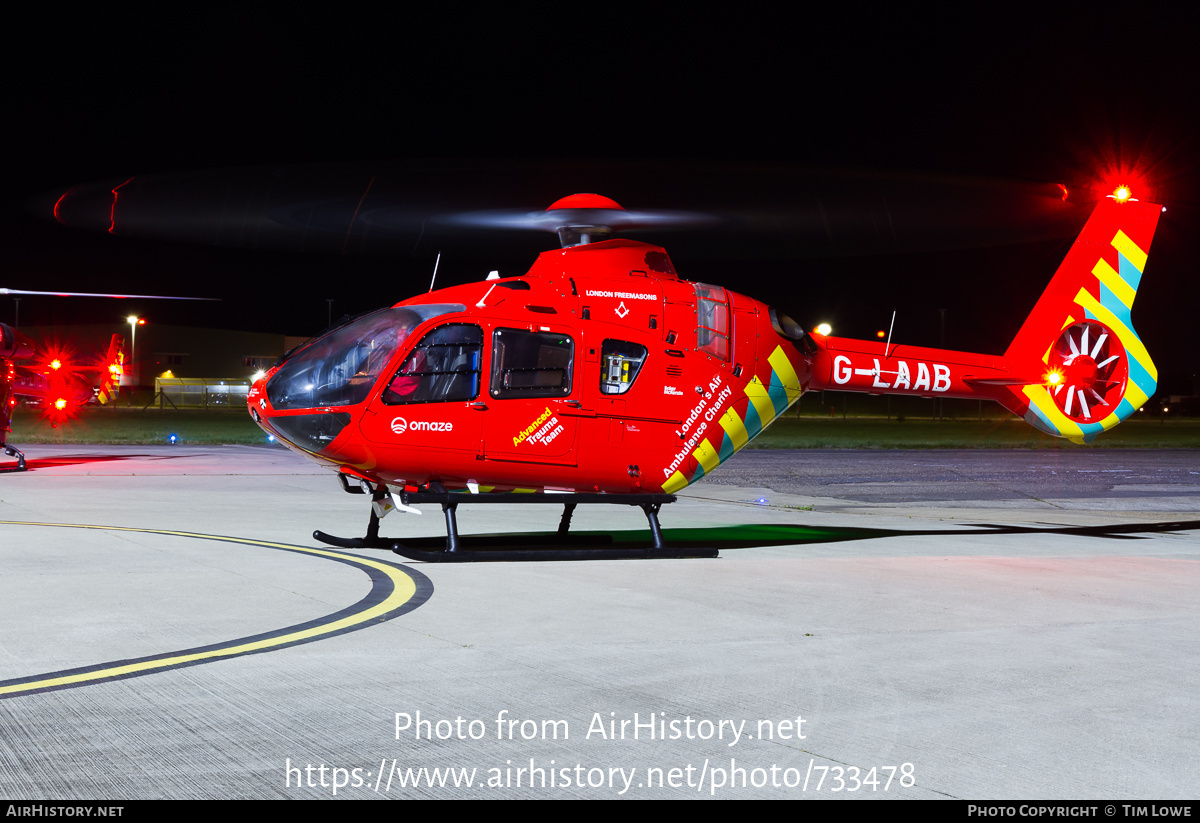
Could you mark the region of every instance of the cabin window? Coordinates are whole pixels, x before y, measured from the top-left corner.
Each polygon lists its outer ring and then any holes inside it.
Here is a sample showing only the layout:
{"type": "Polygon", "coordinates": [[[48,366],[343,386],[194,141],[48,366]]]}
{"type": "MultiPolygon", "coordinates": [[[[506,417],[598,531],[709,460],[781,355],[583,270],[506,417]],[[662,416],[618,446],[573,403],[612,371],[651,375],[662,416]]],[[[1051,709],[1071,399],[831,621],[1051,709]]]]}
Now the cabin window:
{"type": "Polygon", "coordinates": [[[623,394],[629,390],[637,376],[646,358],[647,348],[637,344],[618,340],[604,340],[601,351],[601,367],[600,388],[602,395],[623,394]]]}
{"type": "Polygon", "coordinates": [[[573,340],[564,334],[498,328],[493,335],[493,346],[490,394],[496,398],[546,397],[563,397],[570,394],[572,386],[573,358],[573,340]]]}
{"type": "Polygon", "coordinates": [[[730,323],[729,300],[726,290],[722,287],[696,283],[695,287],[697,299],[697,349],[726,361],[730,360],[730,323]]]}
{"type": "Polygon", "coordinates": [[[472,324],[448,324],[437,328],[425,335],[405,359],[397,373],[389,382],[382,395],[383,402],[388,405],[461,401],[473,400],[479,393],[481,369],[482,331],[480,327],[472,324]]]}

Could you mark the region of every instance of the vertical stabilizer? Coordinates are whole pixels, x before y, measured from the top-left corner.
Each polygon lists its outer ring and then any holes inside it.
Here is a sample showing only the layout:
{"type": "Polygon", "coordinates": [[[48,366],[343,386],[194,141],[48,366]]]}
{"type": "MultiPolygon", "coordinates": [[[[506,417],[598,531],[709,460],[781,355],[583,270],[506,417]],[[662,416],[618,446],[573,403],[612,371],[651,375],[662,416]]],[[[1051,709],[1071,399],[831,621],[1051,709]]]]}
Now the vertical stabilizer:
{"type": "Polygon", "coordinates": [[[1118,424],[1141,407],[1156,389],[1157,370],[1133,327],[1130,313],[1162,206],[1113,196],[1101,201],[1004,356],[1011,370],[1044,375],[1041,384],[1008,387],[1002,403],[1038,429],[1079,442],[1090,442],[1096,435],[1118,424]]]}

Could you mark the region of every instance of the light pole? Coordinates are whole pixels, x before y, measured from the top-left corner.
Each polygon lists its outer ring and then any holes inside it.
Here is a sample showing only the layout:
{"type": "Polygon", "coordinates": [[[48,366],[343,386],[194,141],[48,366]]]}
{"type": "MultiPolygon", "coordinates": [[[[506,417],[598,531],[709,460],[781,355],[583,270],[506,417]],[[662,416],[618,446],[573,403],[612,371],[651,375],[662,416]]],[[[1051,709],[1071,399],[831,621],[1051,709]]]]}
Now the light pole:
{"type": "MultiPolygon", "coordinates": [[[[129,362],[130,372],[132,372],[136,362],[136,329],[138,325],[143,325],[145,320],[134,315],[131,315],[126,318],[131,327],[131,336],[129,362]]],[[[131,392],[134,386],[133,377],[131,373],[129,385],[131,392]]],[[[140,369],[137,373],[140,381],[140,369]]]]}

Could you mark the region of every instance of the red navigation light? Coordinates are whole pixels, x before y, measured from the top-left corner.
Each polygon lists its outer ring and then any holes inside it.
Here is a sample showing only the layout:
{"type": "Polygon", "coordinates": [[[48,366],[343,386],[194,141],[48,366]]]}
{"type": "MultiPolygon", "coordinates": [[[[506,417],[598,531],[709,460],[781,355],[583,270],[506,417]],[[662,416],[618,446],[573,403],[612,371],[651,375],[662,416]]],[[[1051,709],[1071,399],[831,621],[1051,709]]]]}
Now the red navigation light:
{"type": "Polygon", "coordinates": [[[55,401],[54,405],[56,410],[61,411],[65,409],[67,405],[67,400],[60,398],[55,401]]]}
{"type": "Polygon", "coordinates": [[[62,364],[59,359],[54,359],[49,363],[51,370],[57,370],[61,368],[62,364]]]}
{"type": "Polygon", "coordinates": [[[1120,202],[1128,201],[1131,197],[1131,192],[1128,186],[1122,185],[1116,188],[1113,193],[1113,198],[1120,202]]]}
{"type": "Polygon", "coordinates": [[[886,332],[883,330],[878,330],[876,333],[877,338],[878,338],[882,339],[886,337],[886,332]]]}

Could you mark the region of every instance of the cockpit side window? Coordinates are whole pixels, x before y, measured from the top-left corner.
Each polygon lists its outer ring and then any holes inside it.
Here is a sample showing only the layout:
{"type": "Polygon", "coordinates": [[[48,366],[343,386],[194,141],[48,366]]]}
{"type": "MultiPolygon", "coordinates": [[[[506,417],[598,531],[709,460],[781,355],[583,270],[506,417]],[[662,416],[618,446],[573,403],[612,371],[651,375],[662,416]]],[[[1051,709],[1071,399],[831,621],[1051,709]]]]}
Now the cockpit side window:
{"type": "Polygon", "coordinates": [[[437,315],[465,311],[463,304],[429,304],[385,309],[361,317],[331,331],[304,347],[283,363],[267,384],[267,396],[275,410],[300,409],[355,405],[365,400],[397,350],[420,324],[437,315]]]}
{"type": "Polygon", "coordinates": [[[697,349],[728,362],[731,356],[730,333],[730,313],[729,300],[726,290],[722,287],[696,283],[695,287],[697,299],[697,349]]]}
{"type": "Polygon", "coordinates": [[[409,354],[382,394],[382,402],[387,405],[464,401],[472,400],[478,396],[481,379],[482,328],[472,324],[448,324],[437,328],[425,335],[409,354]]]}

